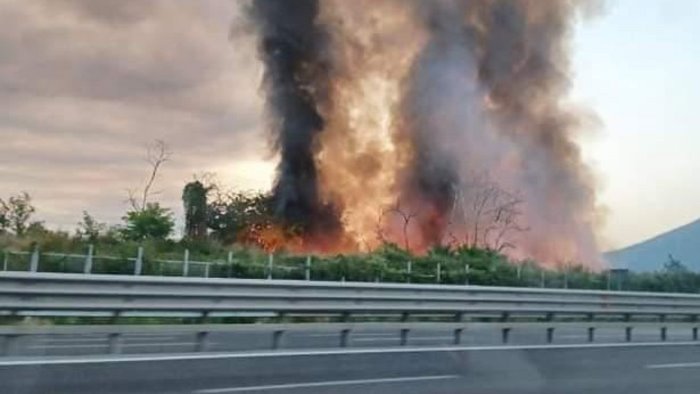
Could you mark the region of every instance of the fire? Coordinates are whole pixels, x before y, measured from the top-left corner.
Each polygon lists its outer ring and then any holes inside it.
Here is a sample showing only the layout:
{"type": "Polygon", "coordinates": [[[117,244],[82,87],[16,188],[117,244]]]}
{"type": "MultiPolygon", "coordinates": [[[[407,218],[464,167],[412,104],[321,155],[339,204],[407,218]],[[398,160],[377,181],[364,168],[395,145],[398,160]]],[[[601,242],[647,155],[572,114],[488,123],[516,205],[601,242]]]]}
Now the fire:
{"type": "Polygon", "coordinates": [[[595,263],[597,259],[595,232],[596,202],[594,184],[576,146],[577,114],[563,106],[569,87],[568,39],[579,8],[576,2],[553,1],[431,0],[412,2],[400,0],[297,0],[253,0],[250,15],[259,36],[259,54],[265,70],[263,79],[274,150],[280,159],[273,195],[280,223],[302,229],[294,237],[277,227],[259,229],[254,237],[264,248],[328,252],[371,250],[386,240],[420,253],[435,245],[456,244],[493,248],[516,256],[551,261],[566,259],[595,263]]]}
{"type": "Polygon", "coordinates": [[[379,2],[363,0],[361,6],[344,1],[335,1],[329,9],[334,11],[327,18],[341,21],[336,36],[338,55],[349,65],[334,76],[331,88],[338,104],[325,116],[329,121],[319,140],[320,150],[316,157],[320,175],[320,185],[323,198],[336,204],[340,209],[346,242],[362,250],[370,250],[380,245],[384,233],[395,233],[386,216],[399,195],[401,171],[408,166],[411,154],[411,146],[397,137],[396,129],[396,109],[401,99],[402,82],[420,46],[421,34],[417,30],[413,43],[396,46],[400,42],[405,42],[403,35],[411,26],[411,14],[391,1],[379,2]],[[379,31],[368,30],[361,27],[381,20],[384,28],[379,31]]]}

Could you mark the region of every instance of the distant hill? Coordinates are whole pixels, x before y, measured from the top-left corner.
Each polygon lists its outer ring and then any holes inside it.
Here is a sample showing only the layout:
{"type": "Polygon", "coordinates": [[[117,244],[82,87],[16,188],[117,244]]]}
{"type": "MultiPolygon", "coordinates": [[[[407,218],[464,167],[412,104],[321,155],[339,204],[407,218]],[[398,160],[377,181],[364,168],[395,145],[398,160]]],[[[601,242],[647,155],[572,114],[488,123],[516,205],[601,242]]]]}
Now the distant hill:
{"type": "Polygon", "coordinates": [[[617,250],[605,253],[604,257],[613,268],[628,268],[634,271],[653,271],[662,268],[664,263],[668,261],[669,253],[691,270],[700,271],[700,219],[693,222],[661,234],[642,242],[617,250]]]}

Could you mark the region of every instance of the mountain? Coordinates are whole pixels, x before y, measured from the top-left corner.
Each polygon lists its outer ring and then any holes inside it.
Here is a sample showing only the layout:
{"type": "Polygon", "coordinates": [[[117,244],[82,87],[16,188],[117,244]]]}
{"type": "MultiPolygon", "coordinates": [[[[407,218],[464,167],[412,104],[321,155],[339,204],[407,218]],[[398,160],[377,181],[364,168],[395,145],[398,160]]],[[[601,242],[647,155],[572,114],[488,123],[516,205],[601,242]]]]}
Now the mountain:
{"type": "Polygon", "coordinates": [[[700,219],[693,222],[661,234],[652,238],[630,246],[617,250],[605,253],[604,257],[613,268],[628,268],[633,271],[653,271],[662,268],[664,263],[668,261],[670,254],[691,270],[700,271],[700,219]]]}

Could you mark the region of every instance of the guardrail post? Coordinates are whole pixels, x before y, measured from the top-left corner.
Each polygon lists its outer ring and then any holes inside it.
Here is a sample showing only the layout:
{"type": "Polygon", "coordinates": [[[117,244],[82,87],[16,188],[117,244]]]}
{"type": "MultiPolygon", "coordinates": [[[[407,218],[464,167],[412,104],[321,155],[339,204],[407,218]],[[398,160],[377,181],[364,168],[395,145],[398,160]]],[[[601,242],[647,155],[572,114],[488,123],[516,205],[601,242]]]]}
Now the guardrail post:
{"type": "Polygon", "coordinates": [[[9,252],[6,250],[4,250],[3,267],[3,271],[7,271],[8,269],[9,256],[9,252]]]}
{"type": "Polygon", "coordinates": [[[507,344],[509,342],[509,338],[511,330],[511,328],[509,327],[506,327],[502,328],[502,342],[503,344],[507,344]]]}
{"type": "Polygon", "coordinates": [[[667,327],[663,326],[660,330],[660,337],[661,341],[666,341],[667,339],[667,327]]]}
{"type": "Polygon", "coordinates": [[[186,278],[189,274],[189,250],[187,249],[185,249],[183,259],[183,272],[182,276],[186,278]]]}
{"type": "Polygon", "coordinates": [[[207,262],[206,261],[205,268],[205,276],[207,279],[210,275],[210,267],[211,263],[207,262]]]}
{"type": "Polygon", "coordinates": [[[698,327],[693,327],[692,330],[692,339],[693,341],[697,341],[698,339],[698,327]]]}
{"type": "Polygon", "coordinates": [[[118,354],[122,352],[122,337],[120,333],[110,333],[108,337],[108,345],[109,353],[112,354],[118,354]]]}
{"type": "Polygon", "coordinates": [[[273,278],[273,271],[274,257],[272,253],[269,253],[268,257],[267,274],[267,279],[270,280],[273,278]]]}
{"type": "Polygon", "coordinates": [[[85,274],[89,274],[92,272],[93,260],[94,245],[93,244],[89,244],[87,254],[85,259],[84,268],[84,272],[85,274]]]}
{"type": "Polygon", "coordinates": [[[412,267],[412,263],[409,259],[406,264],[406,281],[407,283],[411,283],[412,267]]]}
{"type": "Polygon", "coordinates": [[[277,350],[275,349],[279,349],[282,345],[282,342],[284,331],[282,330],[276,330],[273,332],[272,343],[272,349],[277,350]]]}
{"type": "Polygon", "coordinates": [[[593,327],[589,327],[588,330],[588,342],[594,342],[595,336],[595,328],[593,327]]]}
{"type": "Polygon", "coordinates": [[[437,283],[441,283],[441,273],[442,275],[441,263],[437,263],[436,272],[436,281],[437,283]]]}
{"type": "Polygon", "coordinates": [[[463,331],[463,328],[456,328],[453,333],[453,342],[455,345],[459,345],[461,343],[461,339],[463,331]]]}
{"type": "Polygon", "coordinates": [[[200,324],[202,324],[206,322],[209,316],[210,311],[205,311],[201,313],[198,320],[200,324]]]}
{"type": "Polygon", "coordinates": [[[626,342],[631,342],[632,338],[632,327],[626,327],[625,330],[625,338],[626,342]]]}
{"type": "Polygon", "coordinates": [[[305,279],[306,281],[310,281],[311,279],[311,257],[309,254],[306,259],[305,266],[305,279]]]}
{"type": "Polygon", "coordinates": [[[409,329],[407,328],[402,328],[400,331],[400,346],[406,346],[408,342],[409,329]]]}
{"type": "Polygon", "coordinates": [[[0,355],[9,356],[13,355],[17,352],[19,339],[20,336],[16,334],[8,334],[1,337],[5,337],[3,339],[3,346],[1,350],[0,355]]]}
{"type": "Polygon", "coordinates": [[[551,344],[553,342],[554,332],[554,327],[548,327],[546,330],[546,340],[548,344],[551,344]]]}
{"type": "Polygon", "coordinates": [[[29,270],[32,272],[36,272],[38,271],[39,263],[39,252],[38,247],[35,247],[31,255],[30,260],[30,265],[29,270]]]}
{"type": "Polygon", "coordinates": [[[195,351],[198,352],[204,352],[207,350],[209,333],[205,331],[201,331],[196,333],[196,344],[195,351]]]}
{"type": "Polygon", "coordinates": [[[340,334],[340,347],[344,348],[348,346],[349,342],[349,338],[351,330],[349,329],[342,329],[340,334]]]}
{"type": "Polygon", "coordinates": [[[134,275],[141,275],[143,266],[143,246],[139,246],[137,253],[137,258],[136,256],[134,271],[134,275]]]}
{"type": "Polygon", "coordinates": [[[465,285],[469,285],[469,276],[470,268],[469,264],[465,264],[465,285]]]}

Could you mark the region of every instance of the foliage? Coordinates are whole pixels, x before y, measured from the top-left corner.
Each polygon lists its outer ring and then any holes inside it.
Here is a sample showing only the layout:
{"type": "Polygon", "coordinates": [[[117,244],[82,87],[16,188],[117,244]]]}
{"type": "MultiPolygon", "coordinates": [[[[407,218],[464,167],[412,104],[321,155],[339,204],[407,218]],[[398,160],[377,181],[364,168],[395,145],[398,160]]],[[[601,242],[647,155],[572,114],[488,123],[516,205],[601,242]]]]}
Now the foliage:
{"type": "Polygon", "coordinates": [[[182,197],[185,215],[185,236],[190,239],[199,240],[203,240],[207,234],[207,195],[213,186],[205,186],[199,179],[186,184],[183,190],[182,197]]]}
{"type": "Polygon", "coordinates": [[[183,191],[183,200],[190,225],[198,229],[188,229],[188,236],[179,241],[168,239],[174,228],[173,212],[152,201],[134,208],[123,217],[124,227],[109,226],[96,220],[85,210],[75,235],[46,228],[42,221],[30,221],[35,209],[28,194],[22,193],[0,201],[0,249],[24,253],[5,253],[9,269],[26,269],[28,252],[37,248],[47,254],[41,256],[41,271],[80,272],[84,259],[80,257],[92,244],[95,255],[95,269],[104,273],[133,273],[133,261],[140,247],[143,251],[144,274],[183,275],[180,263],[186,250],[191,262],[209,262],[209,269],[203,264],[191,264],[190,275],[208,275],[216,277],[232,277],[304,279],[308,273],[314,280],[432,283],[463,285],[509,286],[695,293],[700,292],[700,273],[693,272],[671,255],[658,272],[635,273],[624,270],[596,271],[570,261],[548,269],[533,261],[512,261],[499,251],[505,248],[467,242],[459,246],[436,246],[420,256],[409,253],[406,240],[402,240],[403,247],[393,243],[385,243],[371,252],[363,253],[309,256],[285,252],[280,248],[269,248],[261,239],[274,241],[276,234],[287,244],[295,229],[279,227],[274,219],[270,194],[236,192],[218,193],[211,202],[206,202],[210,189],[198,180],[188,184],[183,191]],[[210,237],[202,230],[202,222],[211,230],[210,237]],[[270,255],[254,246],[276,251],[270,255]]]}
{"type": "Polygon", "coordinates": [[[76,231],[76,237],[82,239],[87,240],[93,242],[97,240],[108,228],[106,224],[99,222],[86,211],[83,211],[83,216],[82,221],[78,223],[78,227],[76,231]]]}
{"type": "Polygon", "coordinates": [[[174,220],[170,209],[160,207],[159,203],[147,203],[143,210],[130,210],[123,218],[125,223],[125,227],[122,232],[125,239],[139,241],[137,240],[152,239],[161,240],[165,239],[172,233],[174,226],[174,220]]]}
{"type": "Polygon", "coordinates": [[[23,191],[22,193],[12,196],[6,201],[0,199],[0,233],[11,231],[18,236],[23,236],[29,223],[29,220],[35,211],[35,207],[32,205],[30,195],[23,191]]]}
{"type": "Polygon", "coordinates": [[[270,195],[258,193],[230,192],[218,194],[214,200],[208,206],[208,226],[212,231],[212,236],[219,241],[226,243],[231,243],[246,236],[245,232],[254,233],[267,227],[273,222],[270,195]]]}
{"type": "Polygon", "coordinates": [[[48,235],[51,231],[47,229],[42,221],[35,221],[30,223],[27,227],[25,231],[25,236],[32,238],[40,238],[48,235]]]}
{"type": "MultiPolygon", "coordinates": [[[[461,285],[511,286],[583,289],[697,293],[700,289],[700,274],[691,271],[679,261],[671,259],[659,271],[646,273],[595,271],[578,264],[563,264],[555,268],[544,268],[533,261],[513,261],[492,250],[468,247],[454,249],[443,247],[433,249],[422,255],[413,255],[394,244],[385,244],[369,253],[310,256],[281,252],[273,254],[273,278],[305,279],[307,257],[311,262],[311,277],[315,280],[377,281],[405,283],[438,283],[444,284],[461,285]]],[[[107,236],[108,231],[94,240],[44,228],[40,222],[33,222],[21,238],[11,234],[0,234],[0,250],[30,251],[37,247],[40,251],[84,254],[89,244],[94,244],[96,270],[105,273],[130,273],[133,269],[133,260],[139,247],[144,248],[144,274],[182,275],[182,268],[176,264],[164,264],[164,260],[182,261],[185,249],[189,250],[190,260],[212,262],[209,275],[215,277],[267,278],[269,255],[261,250],[240,245],[228,246],[215,239],[176,241],[154,236],[121,238],[107,236]],[[111,256],[117,258],[100,260],[99,256],[111,256]]],[[[42,256],[41,270],[81,270],[83,259],[79,258],[71,263],[70,258],[42,256]]],[[[156,218],[170,213],[154,204],[143,212],[157,212],[156,218]]],[[[203,276],[205,271],[202,265],[191,265],[190,275],[203,276]]],[[[19,269],[26,269],[26,259],[9,262],[19,269]]]]}

